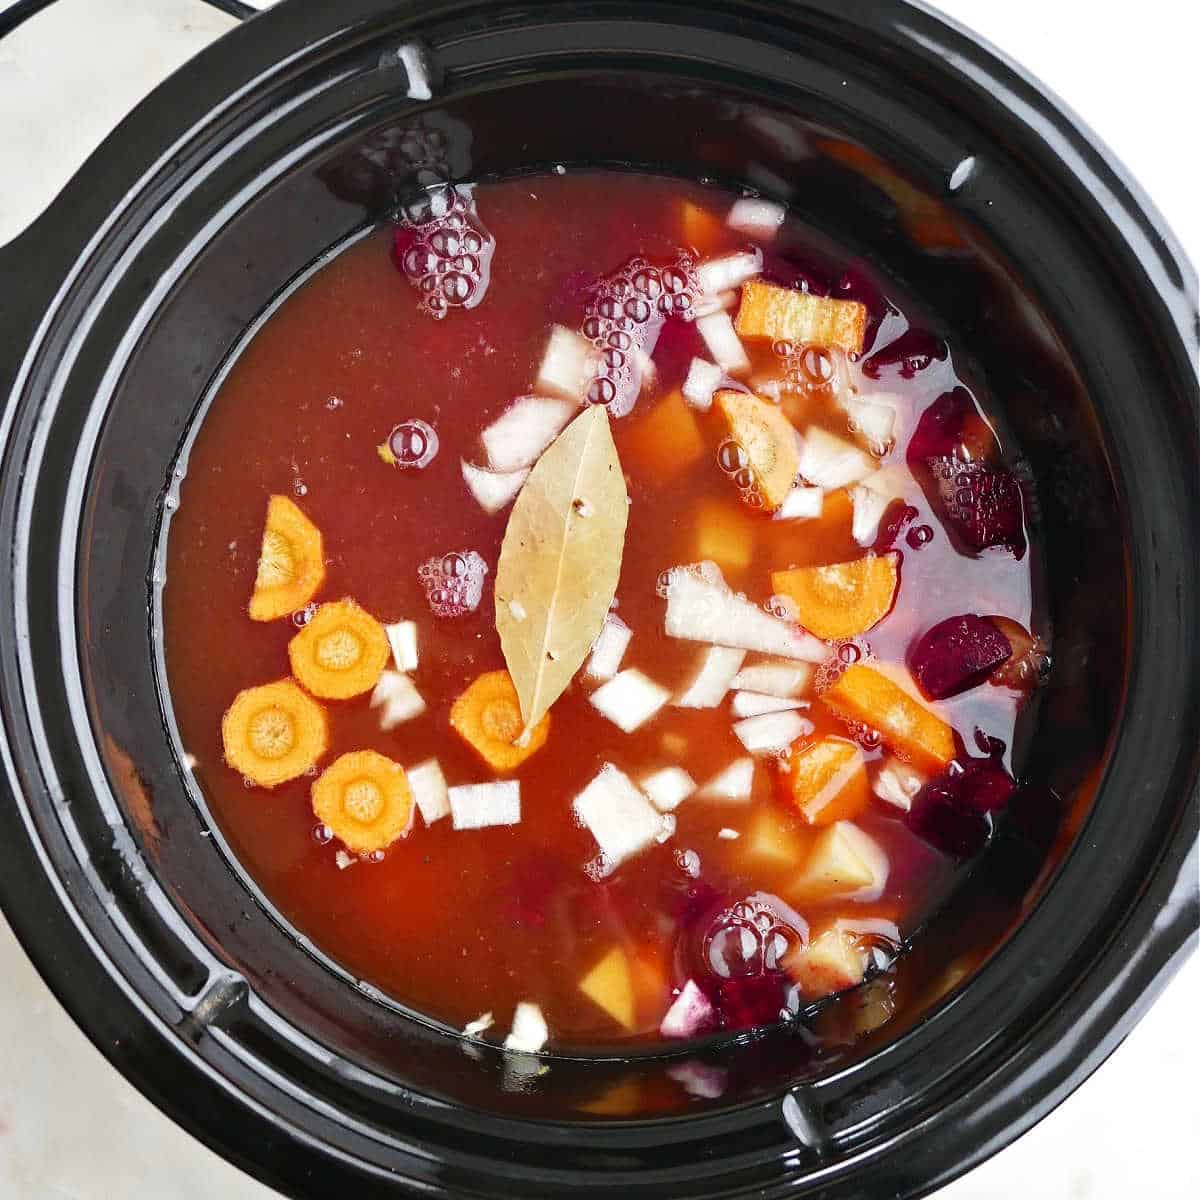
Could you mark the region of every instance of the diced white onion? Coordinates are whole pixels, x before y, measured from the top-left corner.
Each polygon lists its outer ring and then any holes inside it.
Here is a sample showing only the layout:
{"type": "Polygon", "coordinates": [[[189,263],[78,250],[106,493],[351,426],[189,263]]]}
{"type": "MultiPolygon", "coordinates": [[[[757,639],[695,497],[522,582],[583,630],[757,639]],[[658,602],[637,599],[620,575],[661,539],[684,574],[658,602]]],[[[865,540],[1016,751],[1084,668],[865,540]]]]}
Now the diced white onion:
{"type": "Polygon", "coordinates": [[[824,490],[820,487],[798,484],[791,489],[774,515],[775,520],[788,520],[809,519],[819,517],[823,510],[824,490]]]}
{"type": "Polygon", "coordinates": [[[690,1038],[716,1026],[716,1013],[706,995],[692,979],[688,979],[664,1016],[660,1025],[660,1034],[665,1037],[676,1038],[690,1038]]]}
{"type": "Polygon", "coordinates": [[[717,1099],[723,1095],[728,1085],[728,1071],[724,1068],[710,1064],[698,1059],[690,1059],[667,1068],[666,1074],[676,1081],[689,1095],[701,1099],[717,1099]]]}
{"type": "Polygon", "coordinates": [[[338,869],[343,870],[347,869],[353,865],[358,861],[355,857],[343,849],[339,848],[336,852],[335,857],[335,862],[338,869]]]}
{"type": "Polygon", "coordinates": [[[607,762],[573,802],[573,810],[580,823],[589,830],[599,847],[600,855],[593,873],[600,877],[609,875],[626,860],[669,836],[674,831],[674,818],[659,812],[623,772],[607,762]]]}
{"type": "Polygon", "coordinates": [[[682,389],[682,394],[686,402],[692,407],[700,411],[708,411],[711,407],[715,393],[721,383],[724,373],[719,365],[695,356],[691,361],[682,389]]]}
{"type": "Polygon", "coordinates": [[[731,714],[740,718],[748,718],[776,712],[780,712],[799,709],[801,701],[789,698],[748,691],[739,691],[734,694],[731,704],[731,714]]]}
{"type": "Polygon", "coordinates": [[[697,318],[723,311],[728,312],[736,308],[739,298],[739,292],[732,290],[727,290],[716,294],[699,296],[693,308],[693,317],[697,318]]]}
{"type": "Polygon", "coordinates": [[[839,488],[860,481],[876,469],[875,460],[859,448],[819,427],[811,426],[804,435],[799,468],[802,477],[810,483],[828,490],[839,488]]]}
{"type": "Polygon", "coordinates": [[[733,731],[748,752],[755,754],[777,754],[786,750],[800,737],[813,731],[814,727],[811,721],[794,711],[768,713],[739,721],[733,725],[733,731]]]}
{"type": "Polygon", "coordinates": [[[494,1020],[492,1012],[490,1010],[474,1020],[468,1023],[462,1031],[464,1036],[474,1038],[486,1031],[494,1024],[494,1020]]]}
{"type": "Polygon", "coordinates": [[[789,698],[800,695],[806,688],[811,678],[812,668],[806,664],[784,661],[766,661],[743,667],[731,684],[732,688],[776,697],[789,698]]]}
{"type": "Polygon", "coordinates": [[[735,252],[701,262],[697,267],[695,273],[698,289],[703,296],[709,296],[739,287],[744,283],[762,273],[763,265],[762,251],[756,248],[752,250],[735,252]]]}
{"type": "Polygon", "coordinates": [[[461,786],[450,788],[448,794],[453,826],[456,831],[519,824],[521,817],[519,781],[509,780],[482,784],[461,786]]]}
{"type": "Polygon", "coordinates": [[[848,397],[841,402],[854,429],[874,455],[884,455],[893,443],[896,418],[896,407],[879,397],[869,398],[848,397]]]}
{"type": "Polygon", "coordinates": [[[386,731],[418,716],[426,710],[425,702],[407,675],[386,669],[381,675],[370,699],[370,707],[382,709],[379,720],[381,728],[386,731]]]}
{"type": "Polygon", "coordinates": [[[461,462],[462,476],[472,495],[486,513],[493,514],[500,511],[512,501],[520,490],[529,472],[527,468],[506,472],[491,471],[467,462],[464,458],[461,462]]]}
{"type": "Polygon", "coordinates": [[[880,521],[892,501],[886,496],[881,494],[865,484],[859,484],[849,488],[849,494],[852,505],[852,536],[859,545],[865,547],[873,545],[878,537],[880,521]]]}
{"type": "Polygon", "coordinates": [[[713,645],[704,650],[697,670],[687,685],[672,702],[676,707],[693,708],[710,708],[719,705],[727,692],[731,682],[740,669],[745,657],[745,650],[713,645]]]}
{"type": "Polygon", "coordinates": [[[731,228],[768,241],[775,237],[785,218],[785,208],[774,202],[760,199],[742,198],[735,202],[727,218],[727,225],[731,228]]]}
{"type": "Polygon", "coordinates": [[[913,800],[924,785],[925,777],[909,765],[894,758],[887,758],[880,767],[873,780],[872,787],[874,794],[887,803],[905,812],[910,811],[913,800]]]}
{"type": "Polygon", "coordinates": [[[437,759],[428,759],[409,769],[407,775],[415,803],[426,825],[430,825],[448,815],[450,811],[449,796],[445,779],[439,763],[437,759]]]}
{"type": "Polygon", "coordinates": [[[696,793],[697,798],[713,801],[735,803],[744,803],[749,801],[752,794],[755,765],[752,758],[742,758],[735,761],[705,783],[696,793]]]}
{"type": "Polygon", "coordinates": [[[535,1003],[521,1001],[515,1008],[511,1030],[504,1043],[506,1049],[525,1053],[536,1054],[544,1047],[549,1037],[549,1032],[541,1008],[535,1003]]]}
{"type": "Polygon", "coordinates": [[[711,356],[726,374],[732,375],[749,369],[751,364],[744,347],[727,312],[719,311],[697,318],[694,323],[711,356]]]}
{"type": "Polygon", "coordinates": [[[535,384],[537,394],[557,397],[582,403],[590,382],[597,370],[597,355],[592,343],[579,334],[560,325],[554,325],[551,330],[550,338],[541,362],[535,384]]]}
{"type": "Polygon", "coordinates": [[[593,646],[587,668],[587,674],[591,677],[600,680],[609,680],[617,673],[632,637],[632,631],[615,613],[609,613],[593,646]]]}
{"type": "Polygon", "coordinates": [[[603,715],[627,733],[633,732],[658,712],[669,699],[670,693],[636,669],[626,669],[609,680],[590,696],[590,703],[603,715]]]}
{"type": "Polygon", "coordinates": [[[720,840],[736,840],[740,837],[740,833],[736,830],[726,827],[719,830],[717,835],[720,840]]]}
{"type": "Polygon", "coordinates": [[[392,653],[393,661],[398,672],[408,673],[416,670],[419,660],[417,642],[417,627],[413,621],[403,621],[384,627],[392,653]]]}
{"type": "Polygon", "coordinates": [[[556,437],[577,410],[576,405],[568,401],[538,396],[526,396],[518,399],[495,421],[484,430],[481,437],[492,472],[511,473],[531,466],[556,437]]]}
{"type": "Polygon", "coordinates": [[[695,791],[696,785],[691,776],[681,768],[672,766],[661,769],[642,779],[640,785],[642,790],[660,812],[672,812],[690,795],[695,791]]]}
{"type": "Polygon", "coordinates": [[[828,656],[828,646],[790,622],[768,613],[745,597],[730,590],[715,563],[706,563],[672,569],[667,576],[667,608],[664,631],[670,637],[750,650],[781,657],[822,663],[828,656]]]}

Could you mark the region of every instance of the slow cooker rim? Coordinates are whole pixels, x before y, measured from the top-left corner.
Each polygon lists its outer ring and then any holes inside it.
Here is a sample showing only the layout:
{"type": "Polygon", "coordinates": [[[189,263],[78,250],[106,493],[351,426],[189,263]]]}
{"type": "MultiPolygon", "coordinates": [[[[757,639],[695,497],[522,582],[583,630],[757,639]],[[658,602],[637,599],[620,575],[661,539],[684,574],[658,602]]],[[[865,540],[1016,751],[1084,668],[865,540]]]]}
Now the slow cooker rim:
{"type": "MultiPolygon", "coordinates": [[[[116,158],[115,146],[107,146],[83,171],[72,186],[68,194],[74,194],[77,200],[89,172],[97,170],[106,153],[116,158]]],[[[47,953],[53,953],[55,942],[54,937],[44,937],[39,933],[34,932],[28,928],[22,933],[27,935],[41,947],[43,954],[37,957],[43,957],[47,953]]],[[[59,977],[61,981],[65,980],[64,986],[70,983],[70,972],[63,976],[60,966],[52,964],[47,967],[43,967],[44,972],[59,977]]],[[[98,975],[103,974],[99,963],[87,956],[84,960],[89,973],[98,975]],[[95,972],[91,972],[91,968],[96,968],[95,972]]],[[[9,748],[5,744],[4,749],[5,765],[12,779],[14,776],[14,766],[9,753],[9,748]]],[[[384,6],[377,3],[359,4],[363,10],[381,10],[384,6]]],[[[65,914],[60,912],[53,910],[55,918],[63,917],[65,922],[65,914]]],[[[170,1108],[171,1106],[162,1100],[156,1100],[160,1105],[170,1108]]],[[[0,430],[0,444],[2,444],[4,430],[0,430]]],[[[72,927],[66,922],[63,926],[64,931],[72,927]]],[[[221,1147],[225,1153],[230,1153],[227,1147],[221,1147]]],[[[221,88],[217,87],[213,90],[219,92],[221,88]]],[[[139,1086],[145,1086],[140,1079],[139,1086]]],[[[259,1168],[256,1164],[254,1168],[257,1172],[259,1168]]],[[[7,419],[12,414],[5,414],[7,419]]],[[[131,1073],[127,1068],[126,1070],[127,1075],[131,1073]]],[[[178,1120],[180,1114],[176,1113],[176,1117],[178,1120]]],[[[192,1123],[184,1121],[185,1125],[192,1123]]],[[[87,1028],[86,1023],[80,1020],[87,1028]]],[[[78,936],[80,931],[75,931],[78,936]]],[[[110,986],[113,980],[109,980],[110,986]]],[[[1110,1043],[1112,1036],[1110,1032],[1110,1043]]],[[[8,818],[6,815],[6,823],[8,818]]]]}

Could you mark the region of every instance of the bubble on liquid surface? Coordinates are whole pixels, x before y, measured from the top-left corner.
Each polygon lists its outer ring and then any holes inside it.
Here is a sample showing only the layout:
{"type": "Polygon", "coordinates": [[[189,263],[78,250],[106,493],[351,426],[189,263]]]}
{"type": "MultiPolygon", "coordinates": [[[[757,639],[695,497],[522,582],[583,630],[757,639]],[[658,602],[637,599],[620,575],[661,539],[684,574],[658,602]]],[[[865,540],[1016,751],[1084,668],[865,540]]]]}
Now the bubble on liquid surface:
{"type": "Polygon", "coordinates": [[[323,845],[328,844],[333,838],[334,834],[332,828],[324,824],[317,824],[312,831],[312,835],[314,839],[318,844],[323,845]]]}
{"type": "Polygon", "coordinates": [[[294,625],[298,628],[302,628],[309,623],[317,611],[318,605],[314,602],[310,602],[301,609],[294,612],[291,619],[294,625]]]}
{"type": "Polygon", "coordinates": [[[778,897],[762,892],[752,894],[717,913],[708,924],[702,939],[702,962],[711,976],[718,980],[727,980],[754,977],[778,970],[789,949],[808,941],[808,923],[778,897]]]}
{"type": "Polygon", "coordinates": [[[748,459],[741,445],[732,439],[727,439],[720,444],[717,451],[717,462],[721,470],[727,474],[735,476],[747,467],[748,459]]]}
{"type": "Polygon", "coordinates": [[[451,551],[428,559],[418,568],[418,574],[431,609],[435,616],[452,618],[474,612],[481,603],[484,581],[489,569],[483,558],[474,550],[451,551]]]}
{"type": "Polygon", "coordinates": [[[919,525],[909,529],[906,535],[906,541],[913,550],[920,549],[933,540],[934,532],[929,525],[919,525]]]}
{"type": "Polygon", "coordinates": [[[399,467],[406,469],[423,469],[433,461],[439,449],[439,440],[436,431],[425,421],[418,419],[410,419],[395,426],[388,437],[388,448],[399,467]]]}

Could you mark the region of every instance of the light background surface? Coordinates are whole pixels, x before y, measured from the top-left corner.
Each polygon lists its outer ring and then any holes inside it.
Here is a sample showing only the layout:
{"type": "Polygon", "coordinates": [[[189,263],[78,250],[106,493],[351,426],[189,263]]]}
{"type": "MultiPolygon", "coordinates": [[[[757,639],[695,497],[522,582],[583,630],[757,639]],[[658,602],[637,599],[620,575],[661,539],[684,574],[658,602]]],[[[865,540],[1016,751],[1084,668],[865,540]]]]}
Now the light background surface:
{"type": "MultiPolygon", "coordinates": [[[[158,1113],[109,1066],[60,1009],[0,919],[0,1200],[209,1200],[264,1200],[274,1194],[228,1165],[158,1113]]],[[[1166,216],[1195,262],[1200,255],[1200,209],[1194,137],[1200,6],[1181,0],[1144,0],[1133,9],[1078,0],[942,0],[941,9],[974,28],[1054,88],[1123,159],[1166,216]]],[[[1193,957],[1121,1048],[1083,1087],[1025,1137],[937,1195],[944,1200],[1127,1200],[1131,1196],[1175,1200],[1200,1196],[1197,1018],[1200,1013],[1200,957],[1193,957]]],[[[164,76],[233,23],[197,0],[63,0],[0,43],[0,244],[30,221],[116,122],[164,76]]]]}

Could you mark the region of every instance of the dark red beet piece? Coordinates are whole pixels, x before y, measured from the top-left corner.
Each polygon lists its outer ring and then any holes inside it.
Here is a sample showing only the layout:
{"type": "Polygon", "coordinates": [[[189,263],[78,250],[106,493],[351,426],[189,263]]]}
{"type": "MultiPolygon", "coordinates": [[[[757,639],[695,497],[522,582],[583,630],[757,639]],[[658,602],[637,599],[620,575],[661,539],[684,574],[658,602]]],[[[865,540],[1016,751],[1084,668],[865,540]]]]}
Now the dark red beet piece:
{"type": "Polygon", "coordinates": [[[761,974],[722,981],[716,988],[715,1004],[723,1029],[731,1031],[747,1029],[779,1021],[787,1005],[788,980],[781,972],[772,971],[761,974]]]}
{"type": "Polygon", "coordinates": [[[945,508],[945,514],[952,528],[969,548],[979,551],[993,547],[1006,547],[1019,557],[1023,554],[1026,544],[1024,525],[1024,501],[1021,486],[1011,472],[976,462],[962,462],[943,458],[932,462],[937,488],[945,508]]]}
{"type": "Polygon", "coordinates": [[[957,858],[966,859],[981,850],[991,836],[994,826],[993,815],[1004,808],[1012,797],[1016,784],[1001,765],[993,760],[968,760],[966,768],[955,774],[946,773],[929,782],[916,797],[908,817],[909,827],[933,846],[957,858]]]}
{"type": "Polygon", "coordinates": [[[923,634],[910,649],[908,657],[910,670],[924,694],[931,699],[940,699],[957,694],[981,683],[1011,656],[1012,648],[1007,637],[987,619],[973,614],[963,614],[942,621],[923,634]]]}
{"type": "Polygon", "coordinates": [[[984,459],[996,448],[994,438],[969,391],[961,386],[938,397],[922,414],[907,450],[908,462],[915,467],[931,467],[934,460],[951,459],[962,461],[984,459]]]}
{"type": "Polygon", "coordinates": [[[919,509],[895,500],[885,511],[879,527],[879,533],[873,548],[875,553],[880,554],[891,550],[905,529],[919,514],[919,509]]]}
{"type": "Polygon", "coordinates": [[[862,364],[863,373],[870,378],[878,380],[885,369],[898,366],[901,378],[910,379],[936,361],[945,361],[949,351],[945,341],[928,331],[910,328],[883,348],[874,352],[862,364]]]}

